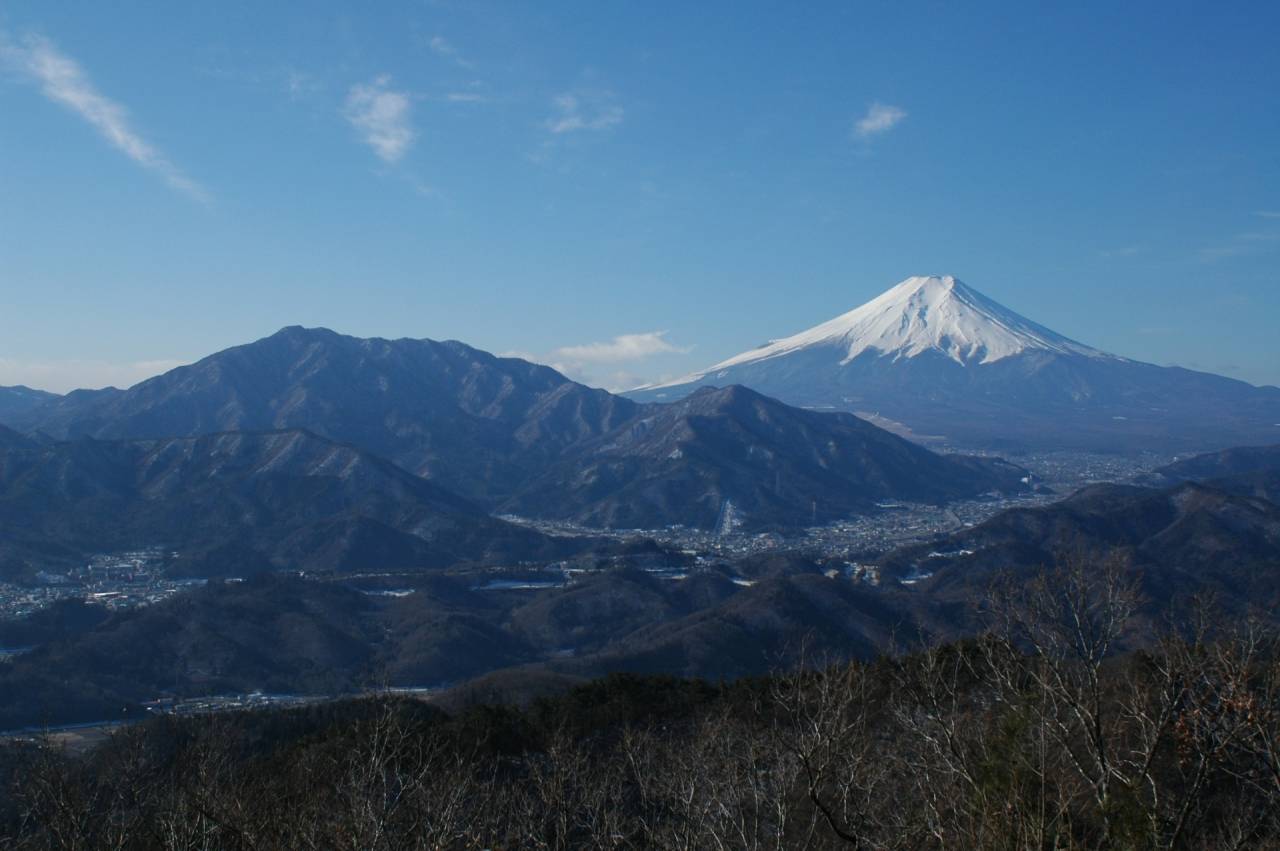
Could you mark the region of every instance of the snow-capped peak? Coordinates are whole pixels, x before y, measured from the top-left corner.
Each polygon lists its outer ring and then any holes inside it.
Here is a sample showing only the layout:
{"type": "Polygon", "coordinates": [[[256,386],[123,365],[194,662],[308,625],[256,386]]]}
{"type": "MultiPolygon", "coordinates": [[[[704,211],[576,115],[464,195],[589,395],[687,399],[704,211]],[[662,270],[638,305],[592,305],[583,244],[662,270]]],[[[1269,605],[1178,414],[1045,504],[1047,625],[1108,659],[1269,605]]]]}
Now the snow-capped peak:
{"type": "Polygon", "coordinates": [[[804,349],[838,348],[841,365],[869,351],[892,359],[911,358],[929,351],[939,352],[961,364],[987,364],[1031,349],[1093,357],[1111,357],[1105,353],[1066,338],[1004,307],[951,276],[923,276],[907,278],[876,298],[851,311],[793,336],[773,341],[733,357],[695,375],[657,386],[675,386],[731,367],[778,357],[804,349]]]}

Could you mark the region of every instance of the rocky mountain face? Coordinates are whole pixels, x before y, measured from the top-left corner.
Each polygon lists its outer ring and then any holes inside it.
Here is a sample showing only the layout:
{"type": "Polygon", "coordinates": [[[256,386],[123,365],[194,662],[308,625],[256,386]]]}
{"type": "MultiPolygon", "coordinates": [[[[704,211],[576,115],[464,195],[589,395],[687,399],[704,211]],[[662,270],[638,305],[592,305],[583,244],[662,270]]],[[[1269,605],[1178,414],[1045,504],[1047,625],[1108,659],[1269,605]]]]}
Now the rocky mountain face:
{"type": "Polygon", "coordinates": [[[873,508],[877,501],[893,499],[940,503],[993,491],[1012,492],[1025,489],[1026,471],[1000,460],[936,454],[848,414],[814,412],[791,407],[736,385],[722,389],[704,388],[673,404],[651,406],[621,427],[574,450],[568,457],[503,505],[503,510],[521,514],[538,513],[592,526],[651,527],[675,521],[695,528],[740,523],[750,526],[818,524],[873,508]]]}
{"type": "Polygon", "coordinates": [[[53,445],[0,450],[0,561],[10,574],[81,558],[92,553],[161,545],[180,554],[173,570],[197,575],[241,575],[271,568],[334,570],[441,567],[461,561],[556,556],[568,545],[492,518],[472,503],[369,453],[298,430],[261,433],[241,432],[179,438],[107,441],[86,438],[53,445]]]}
{"type": "Polygon", "coordinates": [[[12,449],[31,449],[37,446],[35,441],[13,430],[0,425],[0,451],[12,449]]]}
{"type": "Polygon", "coordinates": [[[639,401],[672,401],[706,385],[741,384],[796,406],[859,412],[918,438],[962,446],[1115,451],[1130,449],[1199,450],[1255,442],[1273,442],[1280,434],[1280,390],[1186,369],[1152,365],[1112,355],[1073,341],[1013,312],[952,277],[911,277],[860,308],[793,336],[777,340],[671,382],[643,387],[626,395],[639,401]]]}

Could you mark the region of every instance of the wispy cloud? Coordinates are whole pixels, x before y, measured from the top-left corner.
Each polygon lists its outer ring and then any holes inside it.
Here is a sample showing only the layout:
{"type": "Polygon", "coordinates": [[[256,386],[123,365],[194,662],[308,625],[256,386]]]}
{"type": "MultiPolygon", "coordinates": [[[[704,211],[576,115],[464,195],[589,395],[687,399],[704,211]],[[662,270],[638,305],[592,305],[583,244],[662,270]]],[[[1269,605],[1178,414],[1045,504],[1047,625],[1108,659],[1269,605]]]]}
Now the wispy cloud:
{"type": "Polygon", "coordinates": [[[70,359],[41,361],[0,358],[0,385],[22,384],[40,389],[61,393],[80,388],[99,388],[109,386],[125,388],[188,362],[174,359],[123,362],[89,359],[70,359]]]}
{"type": "Polygon", "coordinates": [[[870,106],[864,116],[855,121],[853,135],[858,138],[864,139],[887,132],[907,117],[908,113],[903,108],[874,101],[870,106]]]}
{"type": "Polygon", "coordinates": [[[1280,228],[1268,230],[1240,232],[1221,244],[1201,248],[1197,253],[1202,262],[1211,262],[1266,253],[1280,247],[1280,228]]]}
{"type": "Polygon", "coordinates": [[[554,114],[544,124],[550,132],[557,135],[582,131],[604,131],[621,124],[624,118],[624,108],[617,103],[614,93],[604,91],[591,92],[562,93],[552,100],[554,114]]]}
{"type": "Polygon", "coordinates": [[[1280,219],[1280,211],[1272,210],[1259,210],[1255,212],[1256,216],[1269,219],[1280,219]]]}
{"type": "Polygon", "coordinates": [[[1111,249],[1107,249],[1099,251],[1099,256],[1106,259],[1124,258],[1136,256],[1143,253],[1147,250],[1147,246],[1140,244],[1132,244],[1111,249]]]}
{"type": "Polygon", "coordinates": [[[459,104],[470,104],[493,103],[497,99],[489,89],[488,84],[482,79],[473,79],[459,85],[451,85],[442,97],[445,102],[459,104]]]}
{"type": "Polygon", "coordinates": [[[368,84],[359,84],[351,86],[344,104],[343,115],[360,133],[365,143],[370,146],[378,157],[388,164],[398,162],[407,152],[415,137],[410,121],[411,98],[408,93],[390,89],[391,78],[387,75],[381,75],[368,84]]]}
{"type": "Polygon", "coordinates": [[[107,141],[139,165],[157,174],[171,187],[201,202],[208,202],[209,196],[204,188],[188,177],[131,126],[126,108],[98,92],[79,64],[62,52],[48,39],[29,34],[16,42],[0,31],[0,59],[37,83],[46,97],[74,112],[89,124],[107,141]]]}
{"type": "Polygon", "coordinates": [[[611,390],[629,389],[644,383],[646,378],[626,367],[635,367],[656,356],[689,353],[693,347],[678,346],[667,339],[665,330],[615,336],[612,340],[559,347],[544,355],[539,355],[526,352],[506,352],[503,356],[516,357],[548,365],[572,379],[611,390]]]}
{"type": "Polygon", "coordinates": [[[434,35],[427,43],[430,50],[437,55],[453,62],[460,67],[467,69],[473,68],[474,64],[461,55],[459,50],[442,36],[434,35]]]}
{"type": "Polygon", "coordinates": [[[260,93],[282,94],[295,103],[312,100],[326,88],[324,82],[314,74],[287,63],[264,66],[255,66],[236,60],[225,60],[199,66],[195,69],[202,75],[249,88],[260,93]]]}
{"type": "Polygon", "coordinates": [[[292,100],[300,100],[317,91],[321,88],[319,83],[312,75],[294,68],[285,68],[283,86],[286,93],[292,100]]]}
{"type": "Polygon", "coordinates": [[[1238,257],[1252,253],[1251,247],[1241,244],[1227,244],[1227,245],[1204,247],[1197,251],[1199,259],[1204,262],[1211,262],[1238,257]]]}
{"type": "Polygon", "coordinates": [[[672,353],[686,354],[691,348],[676,346],[666,339],[666,331],[654,331],[641,333],[620,335],[607,342],[599,342],[558,348],[553,353],[556,358],[586,363],[610,363],[640,360],[657,354],[672,353]]]}

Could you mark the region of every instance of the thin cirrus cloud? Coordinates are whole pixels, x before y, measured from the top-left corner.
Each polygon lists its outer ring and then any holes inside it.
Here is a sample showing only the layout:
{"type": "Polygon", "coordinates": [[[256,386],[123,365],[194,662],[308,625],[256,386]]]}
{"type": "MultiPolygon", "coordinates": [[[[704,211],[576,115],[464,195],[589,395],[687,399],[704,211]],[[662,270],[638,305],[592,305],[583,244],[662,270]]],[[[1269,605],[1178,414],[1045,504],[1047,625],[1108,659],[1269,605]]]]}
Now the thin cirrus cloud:
{"type": "Polygon", "coordinates": [[[907,117],[908,113],[903,108],[874,101],[870,106],[865,114],[854,123],[853,134],[856,138],[865,139],[885,133],[894,127],[907,117]]]}
{"type": "Polygon", "coordinates": [[[507,352],[503,356],[514,357],[548,365],[572,379],[594,386],[600,386],[610,390],[630,389],[646,382],[646,377],[632,370],[654,356],[689,353],[693,347],[678,346],[667,339],[665,330],[615,336],[613,340],[559,347],[544,355],[538,355],[525,352],[507,352]]]}
{"type": "Polygon", "coordinates": [[[381,75],[369,83],[352,85],[342,108],[344,117],[360,134],[363,140],[381,160],[389,164],[397,163],[406,153],[416,137],[411,125],[411,99],[408,93],[392,89],[390,75],[381,75]]]}
{"type": "Polygon", "coordinates": [[[474,64],[461,55],[460,51],[443,37],[436,34],[427,43],[430,50],[437,55],[453,62],[463,69],[473,69],[474,64]]]}
{"type": "Polygon", "coordinates": [[[1255,230],[1238,233],[1222,243],[1201,248],[1197,253],[1202,262],[1212,262],[1273,252],[1280,247],[1280,228],[1270,228],[1263,230],[1255,230]]]}
{"type": "Polygon", "coordinates": [[[1140,244],[1131,244],[1123,246],[1099,251],[1099,256],[1106,259],[1127,258],[1137,256],[1147,251],[1147,246],[1140,244]]]}
{"type": "Polygon", "coordinates": [[[171,187],[202,203],[209,202],[209,195],[201,185],[187,176],[131,126],[125,107],[99,92],[77,62],[59,50],[48,38],[29,34],[16,42],[0,31],[0,59],[38,84],[46,98],[71,110],[95,129],[107,142],[144,168],[158,175],[171,187]]]}
{"type": "Polygon", "coordinates": [[[552,99],[554,113],[545,123],[546,128],[555,135],[585,131],[604,131],[621,124],[624,118],[624,109],[616,103],[614,95],[610,92],[584,93],[565,92],[552,99]]]}

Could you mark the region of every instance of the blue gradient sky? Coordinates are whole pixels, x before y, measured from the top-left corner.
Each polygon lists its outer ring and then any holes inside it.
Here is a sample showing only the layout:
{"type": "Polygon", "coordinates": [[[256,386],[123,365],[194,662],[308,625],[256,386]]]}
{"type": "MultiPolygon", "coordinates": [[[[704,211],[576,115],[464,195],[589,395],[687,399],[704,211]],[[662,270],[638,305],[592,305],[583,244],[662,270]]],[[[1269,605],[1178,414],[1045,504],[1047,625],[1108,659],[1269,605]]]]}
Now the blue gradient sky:
{"type": "Polygon", "coordinates": [[[359,335],[456,338],[495,352],[525,352],[610,388],[687,371],[848,310],[908,275],[949,273],[1052,329],[1122,355],[1216,371],[1258,383],[1280,383],[1280,50],[1280,4],[1078,3],[1047,12],[1028,4],[782,3],[376,4],[182,4],[18,2],[0,5],[0,385],[21,382],[57,390],[130,381],[291,324],[320,325],[359,335]]]}

